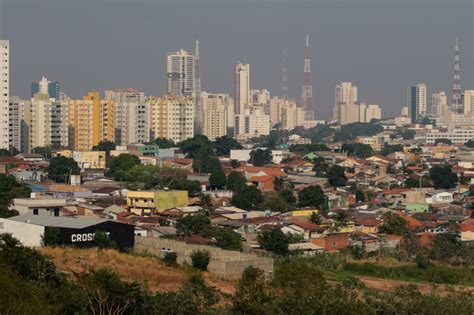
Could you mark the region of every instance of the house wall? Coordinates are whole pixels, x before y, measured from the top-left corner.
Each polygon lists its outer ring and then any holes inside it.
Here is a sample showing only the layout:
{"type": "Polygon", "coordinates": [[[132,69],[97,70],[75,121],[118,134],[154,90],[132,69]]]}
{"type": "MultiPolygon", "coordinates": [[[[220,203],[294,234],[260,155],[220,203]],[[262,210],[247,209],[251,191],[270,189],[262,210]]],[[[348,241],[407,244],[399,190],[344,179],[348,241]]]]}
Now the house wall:
{"type": "Polygon", "coordinates": [[[20,241],[24,246],[31,247],[40,247],[45,228],[42,226],[35,225],[24,222],[20,222],[6,219],[0,219],[0,234],[4,233],[8,233],[20,241]]]}
{"type": "Polygon", "coordinates": [[[223,250],[219,248],[209,246],[188,244],[172,240],[152,238],[146,238],[135,235],[135,251],[140,252],[148,252],[160,257],[165,255],[160,248],[169,248],[176,252],[178,257],[178,263],[182,263],[186,262],[191,264],[191,256],[194,251],[201,250],[205,250],[210,253],[211,259],[208,268],[209,272],[220,278],[227,279],[236,279],[240,278],[244,270],[249,266],[254,266],[268,273],[273,272],[273,259],[266,257],[260,257],[254,254],[246,254],[236,251],[223,250]]]}

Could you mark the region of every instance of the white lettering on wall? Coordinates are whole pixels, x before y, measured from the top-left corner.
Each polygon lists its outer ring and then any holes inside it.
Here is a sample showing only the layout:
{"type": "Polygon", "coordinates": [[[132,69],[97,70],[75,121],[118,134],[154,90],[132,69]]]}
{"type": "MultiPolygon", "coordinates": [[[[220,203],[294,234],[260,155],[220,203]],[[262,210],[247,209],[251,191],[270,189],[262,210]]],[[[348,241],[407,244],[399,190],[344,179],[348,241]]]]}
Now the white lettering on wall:
{"type": "MultiPolygon", "coordinates": [[[[95,233],[82,233],[78,234],[72,234],[71,237],[71,242],[73,243],[80,242],[84,242],[93,241],[95,236],[95,233]]],[[[110,232],[106,232],[104,233],[108,236],[110,236],[110,232]]]]}

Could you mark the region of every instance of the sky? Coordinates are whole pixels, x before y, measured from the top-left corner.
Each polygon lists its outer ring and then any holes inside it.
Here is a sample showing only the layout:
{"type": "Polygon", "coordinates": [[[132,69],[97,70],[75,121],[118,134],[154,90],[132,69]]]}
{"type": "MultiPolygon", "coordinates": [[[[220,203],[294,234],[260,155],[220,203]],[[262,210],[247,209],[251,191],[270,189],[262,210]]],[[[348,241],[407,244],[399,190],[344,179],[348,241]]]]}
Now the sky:
{"type": "Polygon", "coordinates": [[[455,38],[458,37],[461,49],[461,86],[462,90],[474,88],[474,0],[315,0],[311,1],[289,0],[166,0],[0,0],[0,39],[10,39],[10,73],[11,95],[29,98],[31,81],[38,80],[45,74],[50,80],[59,81],[64,91],[71,97],[80,97],[90,90],[134,87],[150,95],[160,95],[166,92],[166,56],[168,52],[183,49],[194,51],[194,41],[199,35],[201,65],[202,89],[209,92],[232,93],[234,64],[239,61],[250,64],[251,89],[268,89],[274,97],[280,95],[282,71],[282,50],[287,50],[289,96],[300,100],[303,78],[305,33],[310,33],[312,66],[313,94],[317,119],[329,119],[334,99],[334,88],[339,82],[352,81],[358,88],[359,102],[381,105],[384,118],[397,115],[405,104],[407,87],[423,81],[427,86],[429,99],[432,93],[443,90],[451,97],[455,38]]]}

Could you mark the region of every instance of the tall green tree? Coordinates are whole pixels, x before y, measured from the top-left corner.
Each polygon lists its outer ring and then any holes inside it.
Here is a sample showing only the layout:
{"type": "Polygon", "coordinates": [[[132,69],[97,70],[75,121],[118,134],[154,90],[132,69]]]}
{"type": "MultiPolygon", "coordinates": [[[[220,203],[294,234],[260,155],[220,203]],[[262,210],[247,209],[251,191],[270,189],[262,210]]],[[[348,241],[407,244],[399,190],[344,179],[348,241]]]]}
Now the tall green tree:
{"type": "Polygon", "coordinates": [[[77,163],[73,158],[69,158],[62,156],[58,156],[52,158],[47,169],[48,173],[48,178],[56,182],[60,183],[64,183],[68,181],[70,175],[80,175],[80,169],[77,163]]]}
{"type": "Polygon", "coordinates": [[[241,144],[233,138],[230,137],[226,135],[221,137],[215,139],[215,140],[212,144],[217,156],[229,156],[231,150],[235,150],[243,148],[241,144]]]}
{"type": "Polygon", "coordinates": [[[456,187],[457,181],[458,183],[458,178],[456,174],[452,172],[451,166],[446,164],[447,165],[436,165],[431,168],[429,172],[432,181],[435,188],[440,189],[448,189],[456,187]]]}
{"type": "Polygon", "coordinates": [[[255,186],[251,185],[250,186],[246,186],[234,193],[230,201],[233,206],[247,210],[251,210],[258,206],[263,200],[261,193],[255,186]]]}
{"type": "Polygon", "coordinates": [[[346,151],[348,155],[353,156],[360,158],[366,158],[372,156],[374,152],[371,146],[366,144],[358,143],[346,143],[341,146],[341,150],[346,151]]]}
{"type": "Polygon", "coordinates": [[[344,168],[338,165],[333,165],[328,169],[327,176],[330,185],[337,187],[343,187],[346,185],[347,181],[344,168]]]}
{"type": "Polygon", "coordinates": [[[314,207],[322,209],[326,208],[326,198],[323,191],[319,185],[314,185],[305,188],[298,193],[298,202],[299,206],[304,207],[314,207]]]}
{"type": "Polygon", "coordinates": [[[288,205],[285,199],[277,195],[275,196],[269,196],[265,198],[260,207],[264,210],[270,210],[273,212],[286,212],[288,209],[288,205]]]}
{"type": "Polygon", "coordinates": [[[272,157],[271,151],[268,149],[263,149],[265,150],[259,149],[255,149],[257,150],[252,150],[250,153],[250,158],[248,162],[253,164],[255,166],[263,166],[268,165],[271,163],[272,157]]]}
{"type": "Polygon", "coordinates": [[[201,173],[213,173],[214,171],[221,170],[221,166],[219,160],[215,155],[212,147],[208,146],[204,146],[196,153],[192,153],[194,154],[192,167],[194,172],[201,173]]]}
{"type": "Polygon", "coordinates": [[[0,217],[4,218],[13,216],[18,215],[18,211],[9,209],[9,205],[10,205],[14,198],[26,198],[30,197],[31,189],[25,184],[17,182],[16,178],[12,175],[8,175],[0,174],[0,217]]]}
{"type": "Polygon", "coordinates": [[[277,229],[273,229],[268,231],[264,231],[258,235],[258,241],[260,246],[266,250],[271,251],[278,255],[288,255],[288,248],[289,242],[288,238],[281,230],[277,229]]]}
{"type": "Polygon", "coordinates": [[[209,178],[209,182],[211,186],[211,187],[220,189],[224,187],[226,184],[227,179],[224,172],[223,173],[222,169],[217,169],[212,172],[209,178]]]}
{"type": "Polygon", "coordinates": [[[245,177],[242,173],[237,171],[232,171],[229,175],[227,179],[227,187],[228,189],[234,191],[232,192],[236,192],[242,189],[247,185],[247,181],[245,177]]]}
{"type": "Polygon", "coordinates": [[[189,158],[193,158],[198,155],[198,153],[202,151],[204,148],[206,151],[210,151],[213,152],[213,149],[211,143],[207,137],[203,135],[197,135],[192,138],[183,141],[178,144],[178,145],[183,152],[186,153],[189,158]]]}
{"type": "Polygon", "coordinates": [[[92,150],[95,151],[105,151],[107,158],[110,154],[110,150],[111,151],[116,149],[116,145],[114,142],[110,141],[100,141],[98,145],[94,146],[93,146],[92,150]]]}
{"type": "Polygon", "coordinates": [[[173,140],[165,138],[157,138],[152,142],[155,144],[159,146],[159,148],[161,148],[163,149],[175,147],[176,145],[173,141],[173,140]]]}
{"type": "Polygon", "coordinates": [[[295,196],[291,190],[287,188],[279,192],[278,194],[281,198],[285,200],[287,204],[292,205],[296,204],[296,200],[297,201],[295,196]]]}
{"type": "Polygon", "coordinates": [[[130,154],[121,154],[118,156],[110,156],[107,160],[107,166],[109,169],[109,173],[113,176],[115,180],[122,181],[126,180],[127,172],[135,166],[140,164],[140,160],[137,156],[130,154]]]}
{"type": "Polygon", "coordinates": [[[379,228],[379,232],[381,233],[390,234],[403,235],[407,233],[408,231],[407,225],[407,221],[402,217],[396,214],[391,212],[387,212],[383,217],[383,222],[381,226],[379,228]]]}

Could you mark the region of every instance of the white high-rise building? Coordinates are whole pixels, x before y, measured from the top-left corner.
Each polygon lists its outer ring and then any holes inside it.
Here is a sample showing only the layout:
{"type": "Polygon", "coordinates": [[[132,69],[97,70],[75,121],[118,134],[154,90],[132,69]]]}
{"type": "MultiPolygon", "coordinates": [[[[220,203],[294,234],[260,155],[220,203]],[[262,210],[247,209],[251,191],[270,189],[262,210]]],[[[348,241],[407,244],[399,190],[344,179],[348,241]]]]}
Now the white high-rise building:
{"type": "Polygon", "coordinates": [[[48,94],[37,93],[31,100],[22,102],[22,122],[24,127],[22,131],[24,140],[23,146],[23,150],[27,152],[31,151],[34,147],[40,147],[51,146],[55,148],[67,147],[69,143],[68,118],[68,103],[57,101],[53,98],[50,98],[48,94]]]}
{"type": "Polygon", "coordinates": [[[264,89],[260,90],[251,90],[251,92],[252,104],[259,105],[266,105],[269,103],[270,99],[270,93],[267,89],[264,89]]]}
{"type": "Polygon", "coordinates": [[[254,108],[251,112],[248,109],[245,114],[241,114],[235,115],[235,120],[234,133],[236,138],[241,139],[257,137],[263,135],[270,135],[270,119],[269,115],[265,114],[261,108],[254,108]]]}
{"type": "Polygon", "coordinates": [[[22,131],[21,127],[22,121],[22,100],[18,97],[14,96],[10,97],[9,106],[9,146],[13,147],[22,152],[22,137],[21,135],[22,131]]]}
{"type": "Polygon", "coordinates": [[[357,87],[350,82],[342,82],[336,86],[335,91],[335,102],[333,107],[333,111],[332,115],[334,120],[336,120],[341,124],[345,124],[355,122],[357,121],[359,116],[358,109],[356,105],[358,99],[357,94],[357,87]]]}
{"type": "Polygon", "coordinates": [[[354,85],[350,82],[343,82],[336,86],[335,93],[335,102],[338,103],[355,103],[358,101],[357,90],[357,86],[354,85]]]}
{"type": "Polygon", "coordinates": [[[127,90],[105,91],[105,99],[114,101],[115,105],[115,144],[123,146],[130,144],[149,142],[149,104],[145,99],[144,93],[131,89],[127,90]]]}
{"type": "Polygon", "coordinates": [[[235,67],[234,78],[234,95],[235,107],[234,111],[236,115],[239,114],[245,114],[245,110],[249,109],[249,108],[252,103],[250,92],[250,68],[249,64],[238,63],[235,67]]]}
{"type": "Polygon", "coordinates": [[[232,100],[228,94],[218,94],[202,92],[201,97],[203,113],[203,134],[207,136],[210,140],[214,140],[227,134],[227,129],[229,126],[229,118],[233,123],[233,104],[232,100]]]}
{"type": "Polygon", "coordinates": [[[160,97],[149,97],[150,109],[150,123],[151,139],[162,138],[170,139],[177,143],[193,137],[194,135],[194,101],[192,97],[177,97],[171,94],[160,97]]]}
{"type": "Polygon", "coordinates": [[[427,94],[426,85],[423,83],[419,83],[416,87],[416,103],[418,111],[418,115],[421,116],[426,116],[427,112],[427,94]]]}
{"type": "Polygon", "coordinates": [[[0,40],[0,149],[4,148],[5,149],[9,149],[9,40],[0,40]]]}
{"type": "Polygon", "coordinates": [[[464,93],[464,115],[473,115],[474,113],[474,90],[465,90],[464,93]]]}
{"type": "Polygon", "coordinates": [[[380,109],[379,105],[374,104],[371,104],[369,105],[368,105],[363,116],[359,118],[359,121],[362,122],[370,123],[372,119],[381,119],[381,107],[380,109]]]}
{"type": "Polygon", "coordinates": [[[432,94],[431,101],[431,112],[432,114],[435,118],[442,117],[444,112],[447,108],[447,96],[445,92],[443,91],[439,91],[441,92],[434,93],[432,94]]]}
{"type": "Polygon", "coordinates": [[[177,96],[195,97],[195,59],[193,54],[181,49],[180,51],[168,53],[167,60],[168,93],[177,96]]]}

